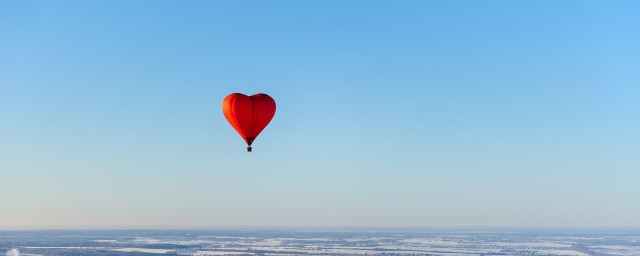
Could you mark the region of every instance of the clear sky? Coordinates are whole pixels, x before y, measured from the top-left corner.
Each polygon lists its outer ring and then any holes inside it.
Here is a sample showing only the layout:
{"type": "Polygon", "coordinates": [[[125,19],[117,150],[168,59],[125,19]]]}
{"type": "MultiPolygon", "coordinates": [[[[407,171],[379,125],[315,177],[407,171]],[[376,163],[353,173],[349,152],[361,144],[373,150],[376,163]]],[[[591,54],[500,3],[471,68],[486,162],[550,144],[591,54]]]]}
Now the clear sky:
{"type": "Polygon", "coordinates": [[[0,227],[231,226],[640,226],[640,1],[0,1],[0,227]],[[245,144],[223,117],[220,101],[231,92],[270,94],[279,104],[275,118],[256,141],[252,153],[245,152],[245,144]]]}

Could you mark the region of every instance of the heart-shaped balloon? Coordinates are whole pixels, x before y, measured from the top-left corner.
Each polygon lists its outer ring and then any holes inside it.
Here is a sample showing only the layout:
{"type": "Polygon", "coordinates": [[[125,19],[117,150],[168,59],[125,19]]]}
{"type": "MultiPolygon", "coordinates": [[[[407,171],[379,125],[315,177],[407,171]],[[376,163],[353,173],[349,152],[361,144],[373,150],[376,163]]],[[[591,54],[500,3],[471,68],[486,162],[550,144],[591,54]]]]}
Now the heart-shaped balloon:
{"type": "Polygon", "coordinates": [[[224,98],[222,105],[222,110],[224,115],[227,120],[246,142],[248,146],[247,149],[251,153],[251,145],[256,138],[261,132],[271,121],[276,111],[276,105],[274,100],[266,94],[261,93],[249,96],[239,93],[233,93],[224,98]]]}

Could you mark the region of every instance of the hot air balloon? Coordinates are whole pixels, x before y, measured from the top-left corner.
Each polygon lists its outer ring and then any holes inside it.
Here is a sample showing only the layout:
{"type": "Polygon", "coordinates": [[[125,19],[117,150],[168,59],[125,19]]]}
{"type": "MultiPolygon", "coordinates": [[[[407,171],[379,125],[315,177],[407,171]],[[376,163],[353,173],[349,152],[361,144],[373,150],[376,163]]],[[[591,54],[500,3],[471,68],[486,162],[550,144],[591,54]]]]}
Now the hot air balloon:
{"type": "Polygon", "coordinates": [[[251,145],[264,128],[271,122],[276,110],[275,100],[266,94],[261,93],[249,96],[239,93],[232,93],[224,98],[222,105],[222,110],[225,117],[232,127],[237,131],[247,144],[247,151],[249,152],[253,151],[251,145]]]}

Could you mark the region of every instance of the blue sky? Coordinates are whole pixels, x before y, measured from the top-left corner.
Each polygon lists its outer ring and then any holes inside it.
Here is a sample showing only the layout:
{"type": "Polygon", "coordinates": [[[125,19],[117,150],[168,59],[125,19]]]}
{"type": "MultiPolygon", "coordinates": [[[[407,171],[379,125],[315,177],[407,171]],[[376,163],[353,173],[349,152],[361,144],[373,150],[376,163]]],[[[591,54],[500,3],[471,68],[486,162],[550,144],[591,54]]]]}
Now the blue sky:
{"type": "Polygon", "coordinates": [[[640,226],[640,71],[640,3],[636,1],[83,1],[1,1],[0,6],[0,181],[0,227],[278,226],[640,226]],[[231,92],[271,94],[278,104],[276,116],[255,142],[253,153],[247,153],[242,140],[225,120],[220,109],[222,99],[231,92]]]}

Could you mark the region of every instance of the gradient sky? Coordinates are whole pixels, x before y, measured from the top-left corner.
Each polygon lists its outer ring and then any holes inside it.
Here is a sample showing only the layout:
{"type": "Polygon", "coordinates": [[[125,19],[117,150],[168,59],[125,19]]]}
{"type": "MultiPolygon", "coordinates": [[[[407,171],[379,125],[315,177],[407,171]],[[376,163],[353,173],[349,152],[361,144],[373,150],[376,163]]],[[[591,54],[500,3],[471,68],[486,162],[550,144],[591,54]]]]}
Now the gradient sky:
{"type": "Polygon", "coordinates": [[[129,1],[0,1],[0,228],[30,227],[249,226],[640,226],[640,1],[129,1]],[[231,92],[270,94],[278,103],[277,115],[256,141],[253,153],[247,153],[242,140],[224,119],[220,107],[222,99],[231,92]]]}

